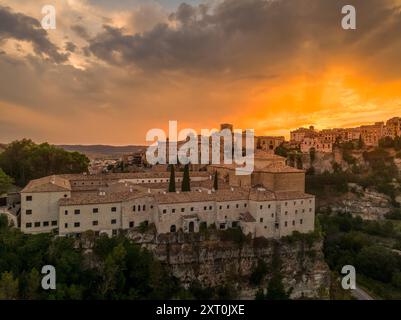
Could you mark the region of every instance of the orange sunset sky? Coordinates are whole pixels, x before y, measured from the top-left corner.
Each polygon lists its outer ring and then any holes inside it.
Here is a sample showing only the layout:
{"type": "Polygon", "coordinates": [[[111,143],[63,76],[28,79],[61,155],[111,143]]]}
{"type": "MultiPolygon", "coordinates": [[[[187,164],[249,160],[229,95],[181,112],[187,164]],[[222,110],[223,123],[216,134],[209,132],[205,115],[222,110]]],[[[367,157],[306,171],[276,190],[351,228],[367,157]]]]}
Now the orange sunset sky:
{"type": "Polygon", "coordinates": [[[47,141],[58,144],[144,144],[147,130],[154,128],[168,128],[168,120],[177,120],[180,128],[213,128],[224,122],[233,123],[236,128],[254,128],[257,135],[289,135],[289,131],[301,126],[314,125],[318,128],[358,126],[401,115],[401,0],[223,0],[189,1],[167,0],[0,0],[0,142],[5,143],[26,137],[38,142],[47,141]],[[354,5],[357,12],[357,30],[341,29],[341,7],[346,4],[354,5]],[[57,28],[46,31],[40,27],[41,9],[47,3],[56,7],[57,28]]]}

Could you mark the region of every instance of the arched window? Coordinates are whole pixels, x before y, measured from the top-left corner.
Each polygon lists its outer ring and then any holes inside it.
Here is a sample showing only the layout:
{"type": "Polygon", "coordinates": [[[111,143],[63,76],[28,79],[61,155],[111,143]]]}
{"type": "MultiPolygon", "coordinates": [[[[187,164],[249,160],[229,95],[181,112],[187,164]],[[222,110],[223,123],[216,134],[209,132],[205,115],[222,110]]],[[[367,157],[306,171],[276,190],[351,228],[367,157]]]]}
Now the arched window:
{"type": "Polygon", "coordinates": [[[172,233],[176,232],[176,226],[175,225],[171,225],[170,230],[171,234],[172,233]]]}

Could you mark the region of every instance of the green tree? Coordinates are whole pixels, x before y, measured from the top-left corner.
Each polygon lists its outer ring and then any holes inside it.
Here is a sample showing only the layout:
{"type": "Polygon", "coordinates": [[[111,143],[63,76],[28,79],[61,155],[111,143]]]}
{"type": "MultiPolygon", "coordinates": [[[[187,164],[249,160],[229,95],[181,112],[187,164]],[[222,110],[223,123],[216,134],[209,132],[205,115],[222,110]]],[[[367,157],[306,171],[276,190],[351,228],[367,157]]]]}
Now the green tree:
{"type": "Polygon", "coordinates": [[[15,141],[8,145],[4,151],[0,155],[0,166],[4,171],[8,175],[14,179],[16,184],[20,186],[25,186],[30,180],[54,174],[73,173],[80,173],[88,171],[89,160],[86,156],[77,152],[68,152],[62,149],[47,143],[35,144],[32,140],[24,139],[19,141],[15,141]]]}
{"type": "Polygon", "coordinates": [[[13,179],[7,175],[6,175],[4,171],[0,168],[0,195],[3,193],[7,192],[12,185],[13,181],[13,179]]]}
{"type": "Polygon", "coordinates": [[[213,186],[214,190],[218,190],[218,173],[216,170],[214,174],[214,179],[213,186]]]}
{"type": "Polygon", "coordinates": [[[14,300],[18,298],[19,283],[18,279],[14,279],[14,277],[12,272],[6,272],[8,271],[1,273],[0,284],[0,300],[14,300]]]}
{"type": "Polygon", "coordinates": [[[26,283],[25,298],[31,300],[39,299],[40,297],[39,288],[40,290],[41,277],[37,269],[35,268],[34,267],[26,277],[26,283]]]}
{"type": "Polygon", "coordinates": [[[189,166],[187,163],[184,167],[183,179],[182,182],[181,191],[183,192],[187,192],[191,191],[190,186],[190,179],[189,170],[189,166]]]}
{"type": "Polygon", "coordinates": [[[364,142],[362,138],[362,135],[360,135],[358,140],[358,144],[357,145],[358,149],[362,149],[364,146],[364,142]]]}
{"type": "Polygon", "coordinates": [[[310,151],[310,160],[311,166],[315,160],[316,156],[316,152],[315,148],[311,148],[310,151]]]}
{"type": "Polygon", "coordinates": [[[280,248],[278,243],[274,243],[273,252],[271,266],[272,276],[269,282],[265,298],[269,300],[289,300],[289,292],[286,291],[282,282],[281,270],[282,262],[280,256],[280,248]]]}
{"type": "Polygon", "coordinates": [[[174,165],[170,165],[170,174],[169,185],[168,192],[176,192],[175,177],[175,167],[174,165]]]}

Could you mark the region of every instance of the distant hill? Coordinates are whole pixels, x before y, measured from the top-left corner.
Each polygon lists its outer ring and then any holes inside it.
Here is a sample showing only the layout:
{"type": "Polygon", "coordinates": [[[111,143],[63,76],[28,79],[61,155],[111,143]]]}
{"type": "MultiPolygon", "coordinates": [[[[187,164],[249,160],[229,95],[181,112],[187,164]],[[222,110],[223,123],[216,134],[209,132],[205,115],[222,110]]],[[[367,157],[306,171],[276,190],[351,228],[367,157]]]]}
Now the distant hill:
{"type": "Polygon", "coordinates": [[[98,145],[59,145],[57,146],[64,149],[64,150],[73,152],[74,151],[79,152],[84,154],[91,159],[100,158],[118,158],[125,154],[138,152],[147,148],[144,146],[137,146],[133,145],[123,146],[98,145]]]}

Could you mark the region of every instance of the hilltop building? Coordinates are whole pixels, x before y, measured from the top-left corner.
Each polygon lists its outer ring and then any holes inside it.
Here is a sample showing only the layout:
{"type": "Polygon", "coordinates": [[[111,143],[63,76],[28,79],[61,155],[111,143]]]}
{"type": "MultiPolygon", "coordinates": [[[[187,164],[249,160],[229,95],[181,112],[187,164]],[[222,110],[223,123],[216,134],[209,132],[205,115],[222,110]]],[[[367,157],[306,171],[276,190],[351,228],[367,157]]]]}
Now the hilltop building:
{"type": "MultiPolygon", "coordinates": [[[[166,192],[169,179],[169,172],[122,173],[114,174],[88,175],[63,175],[51,176],[31,181],[21,192],[21,231],[28,233],[49,232],[56,228],[60,235],[76,235],[89,230],[99,233],[116,234],[121,230],[128,230],[144,224],[154,224],[158,233],[176,232],[180,229],[184,232],[197,232],[203,227],[216,226],[219,230],[239,226],[246,234],[250,234],[254,237],[278,237],[289,235],[294,231],[307,232],[314,230],[315,208],[315,197],[304,192],[305,172],[285,165],[285,159],[259,150],[255,156],[255,171],[249,176],[235,176],[235,169],[232,165],[209,166],[209,172],[191,172],[191,192],[182,192],[170,193],[166,192]],[[214,191],[212,174],[219,172],[219,189],[214,191]]],[[[182,173],[177,172],[176,177],[177,187],[182,178],[182,173]]]]}
{"type": "Polygon", "coordinates": [[[309,152],[313,148],[319,152],[332,152],[333,145],[336,143],[355,141],[361,139],[366,146],[378,146],[381,138],[388,137],[394,138],[397,136],[401,136],[401,117],[395,117],[390,119],[384,125],[384,122],[377,122],[371,125],[365,125],[354,128],[335,128],[331,129],[315,130],[313,126],[306,128],[299,128],[290,132],[291,140],[292,143],[297,143],[300,147],[302,152],[309,152]]]}

